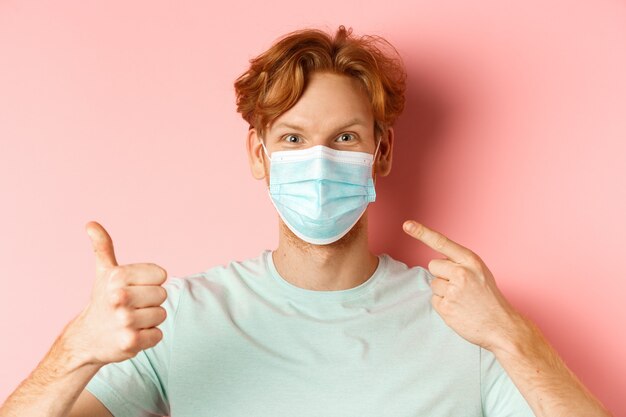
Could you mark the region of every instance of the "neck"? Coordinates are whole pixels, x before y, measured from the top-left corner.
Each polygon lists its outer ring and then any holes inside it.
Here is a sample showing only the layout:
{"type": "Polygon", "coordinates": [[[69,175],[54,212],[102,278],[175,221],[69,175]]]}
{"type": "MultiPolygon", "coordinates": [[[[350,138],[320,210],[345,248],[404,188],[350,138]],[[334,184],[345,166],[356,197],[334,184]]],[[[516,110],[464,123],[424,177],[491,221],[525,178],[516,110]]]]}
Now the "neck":
{"type": "Polygon", "coordinates": [[[358,222],[346,235],[336,242],[326,245],[313,245],[303,241],[294,235],[283,222],[279,220],[280,225],[279,246],[272,254],[275,266],[280,275],[287,281],[296,286],[306,289],[322,291],[331,291],[348,289],[358,286],[371,277],[378,265],[378,257],[371,253],[368,246],[367,229],[367,210],[358,222]]]}

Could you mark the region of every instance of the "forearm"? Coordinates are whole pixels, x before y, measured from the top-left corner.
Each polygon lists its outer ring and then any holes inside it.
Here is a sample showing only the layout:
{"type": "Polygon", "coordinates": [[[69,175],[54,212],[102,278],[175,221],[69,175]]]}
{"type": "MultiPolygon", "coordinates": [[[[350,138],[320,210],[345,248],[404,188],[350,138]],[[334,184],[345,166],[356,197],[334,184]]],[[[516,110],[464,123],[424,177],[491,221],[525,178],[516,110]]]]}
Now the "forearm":
{"type": "Polygon", "coordinates": [[[23,416],[36,417],[64,417],[68,415],[77,399],[87,384],[98,371],[102,365],[87,362],[76,354],[77,350],[68,345],[67,336],[72,330],[70,322],[38,365],[7,399],[0,409],[0,417],[19,417],[23,416]]]}
{"type": "Polygon", "coordinates": [[[514,331],[509,339],[498,348],[494,348],[493,353],[526,400],[532,409],[536,417],[608,417],[612,415],[603,406],[587,389],[569,369],[535,324],[519,316],[514,331]]]}

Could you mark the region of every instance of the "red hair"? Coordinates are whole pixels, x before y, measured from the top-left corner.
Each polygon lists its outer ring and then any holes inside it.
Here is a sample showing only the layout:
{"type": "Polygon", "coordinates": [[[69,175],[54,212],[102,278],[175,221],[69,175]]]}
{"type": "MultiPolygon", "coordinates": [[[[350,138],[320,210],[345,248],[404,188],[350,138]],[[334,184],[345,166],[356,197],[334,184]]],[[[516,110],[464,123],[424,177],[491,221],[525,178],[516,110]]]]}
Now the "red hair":
{"type": "Polygon", "coordinates": [[[250,61],[250,68],[237,79],[234,84],[237,100],[237,110],[249,124],[251,129],[256,127],[260,135],[281,115],[293,106],[303,94],[311,73],[317,71],[347,75],[360,81],[368,95],[371,104],[375,122],[375,135],[380,135],[393,124],[404,108],[406,73],[400,56],[395,48],[382,37],[371,35],[357,37],[352,35],[352,28],[347,30],[342,24],[333,37],[318,29],[304,29],[292,32],[279,39],[266,51],[250,61]]]}

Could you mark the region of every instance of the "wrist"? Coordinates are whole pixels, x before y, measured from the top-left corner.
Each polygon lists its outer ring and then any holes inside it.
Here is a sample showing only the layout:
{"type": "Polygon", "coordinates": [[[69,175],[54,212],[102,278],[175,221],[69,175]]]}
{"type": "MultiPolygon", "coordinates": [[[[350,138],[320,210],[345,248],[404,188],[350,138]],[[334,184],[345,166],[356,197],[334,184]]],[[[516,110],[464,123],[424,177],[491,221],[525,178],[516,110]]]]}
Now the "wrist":
{"type": "Polygon", "coordinates": [[[67,324],[55,342],[51,350],[51,354],[60,358],[67,364],[69,370],[86,369],[92,369],[96,371],[107,363],[99,362],[91,352],[94,347],[89,345],[88,341],[84,339],[83,332],[83,318],[85,311],[84,310],[67,324]]]}
{"type": "Polygon", "coordinates": [[[524,354],[525,347],[532,346],[539,340],[540,334],[535,326],[531,322],[516,311],[509,312],[509,319],[506,327],[499,335],[496,341],[490,349],[496,357],[512,356],[515,357],[524,354]]]}

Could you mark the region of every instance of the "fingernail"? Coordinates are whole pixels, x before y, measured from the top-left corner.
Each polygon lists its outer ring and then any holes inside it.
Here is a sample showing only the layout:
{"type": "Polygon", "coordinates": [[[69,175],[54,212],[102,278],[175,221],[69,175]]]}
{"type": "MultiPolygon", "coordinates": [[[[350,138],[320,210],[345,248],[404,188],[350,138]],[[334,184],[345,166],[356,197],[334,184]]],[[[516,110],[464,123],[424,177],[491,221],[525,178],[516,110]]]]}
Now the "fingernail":
{"type": "Polygon", "coordinates": [[[414,223],[410,222],[406,223],[405,222],[405,227],[404,227],[406,231],[411,233],[415,231],[415,227],[414,223]]]}

